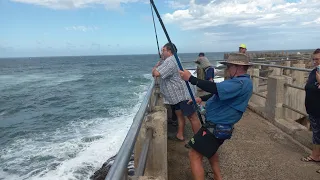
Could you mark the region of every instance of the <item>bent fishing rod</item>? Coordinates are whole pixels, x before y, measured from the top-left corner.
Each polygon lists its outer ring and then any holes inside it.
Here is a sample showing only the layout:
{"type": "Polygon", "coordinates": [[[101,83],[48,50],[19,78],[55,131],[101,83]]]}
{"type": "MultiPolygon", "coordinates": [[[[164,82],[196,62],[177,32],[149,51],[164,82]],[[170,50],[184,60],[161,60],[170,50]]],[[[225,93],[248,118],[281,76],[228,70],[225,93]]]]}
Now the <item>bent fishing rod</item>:
{"type": "Polygon", "coordinates": [[[156,28],[154,17],[152,6],[151,2],[150,5],[152,15],[153,23],[155,34],[157,45],[158,54],[160,59],[161,59],[161,55],[159,46],[157,33],[156,28]]]}
{"type": "MultiPolygon", "coordinates": [[[[179,57],[178,58],[177,52],[172,43],[167,31],[163,22],[157,9],[153,0],[150,0],[150,4],[151,4],[158,18],[163,30],[170,45],[172,50],[173,50],[176,61],[180,70],[183,71],[183,68],[180,62],[179,57]]],[[[186,84],[190,95],[193,102],[194,106],[195,107],[200,121],[203,126],[203,122],[202,117],[200,113],[199,106],[197,104],[191,89],[189,84],[188,81],[185,81],[186,84]]],[[[152,15],[153,17],[153,14],[152,15]]]]}

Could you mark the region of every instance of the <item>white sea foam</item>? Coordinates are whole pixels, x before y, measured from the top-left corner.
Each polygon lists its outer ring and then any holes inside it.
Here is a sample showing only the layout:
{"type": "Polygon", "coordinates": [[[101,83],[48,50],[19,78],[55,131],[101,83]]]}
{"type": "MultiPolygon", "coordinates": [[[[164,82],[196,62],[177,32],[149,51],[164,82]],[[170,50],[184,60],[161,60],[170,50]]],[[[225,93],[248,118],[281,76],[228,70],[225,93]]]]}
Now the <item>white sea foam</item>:
{"type": "Polygon", "coordinates": [[[53,75],[41,74],[29,74],[27,75],[22,76],[20,75],[2,75],[0,76],[1,86],[7,86],[8,87],[24,83],[31,82],[40,82],[44,83],[41,85],[45,86],[49,86],[56,85],[66,82],[75,81],[80,79],[84,76],[78,74],[70,75],[64,75],[58,76],[57,74],[53,75]]]}
{"type": "Polygon", "coordinates": [[[12,169],[18,170],[23,175],[19,176],[4,171],[0,171],[0,178],[7,179],[53,180],[59,179],[60,180],[87,179],[92,175],[94,171],[101,167],[106,160],[117,153],[125,137],[135,115],[146,92],[147,86],[142,86],[142,91],[136,93],[138,102],[133,108],[128,108],[124,109],[116,108],[112,109],[113,113],[120,113],[116,116],[112,118],[98,118],[71,122],[66,126],[57,129],[53,132],[49,132],[27,139],[17,139],[9,146],[2,150],[1,157],[6,165],[12,169]],[[37,158],[41,158],[42,160],[31,161],[37,158]],[[89,138],[91,140],[84,140],[89,138]],[[27,162],[31,164],[26,165],[27,162]]]}

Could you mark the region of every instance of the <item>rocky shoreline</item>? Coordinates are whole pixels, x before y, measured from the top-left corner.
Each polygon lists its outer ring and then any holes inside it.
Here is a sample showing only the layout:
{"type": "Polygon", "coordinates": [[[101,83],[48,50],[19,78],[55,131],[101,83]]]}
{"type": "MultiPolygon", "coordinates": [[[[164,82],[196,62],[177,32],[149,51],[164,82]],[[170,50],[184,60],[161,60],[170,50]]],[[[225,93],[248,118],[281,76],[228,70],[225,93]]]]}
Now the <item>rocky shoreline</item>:
{"type": "MultiPolygon", "coordinates": [[[[116,155],[114,156],[113,156],[106,161],[99,170],[98,170],[89,178],[92,180],[105,180],[105,178],[107,175],[111,167],[112,166],[117,155],[116,155]]],[[[129,161],[127,168],[128,168],[128,176],[134,176],[135,171],[134,166],[134,154],[132,154],[129,161]]]]}

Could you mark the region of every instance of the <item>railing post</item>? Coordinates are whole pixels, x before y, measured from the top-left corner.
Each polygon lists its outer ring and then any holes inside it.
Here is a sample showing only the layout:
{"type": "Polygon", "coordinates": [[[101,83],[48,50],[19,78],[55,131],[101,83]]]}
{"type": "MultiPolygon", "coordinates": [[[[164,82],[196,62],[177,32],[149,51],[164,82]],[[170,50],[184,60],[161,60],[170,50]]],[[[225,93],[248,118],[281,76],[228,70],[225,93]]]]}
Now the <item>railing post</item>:
{"type": "Polygon", "coordinates": [[[265,110],[266,108],[266,115],[269,120],[273,122],[274,121],[277,119],[283,119],[283,109],[282,105],[284,101],[284,90],[285,78],[282,76],[269,76],[268,81],[267,89],[268,91],[267,96],[265,110]]]}
{"type": "MultiPolygon", "coordinates": [[[[260,76],[259,75],[259,69],[255,68],[251,70],[251,74],[253,77],[252,76],[253,88],[253,92],[259,93],[259,83],[260,79],[256,77],[260,76]]],[[[253,94],[251,98],[252,102],[258,105],[263,105],[261,101],[262,101],[261,98],[254,94],[253,94]]]]}
{"type": "MultiPolygon", "coordinates": [[[[282,74],[290,76],[290,69],[284,69],[284,73],[282,74]]],[[[284,65],[290,67],[291,65],[291,61],[285,61],[284,63],[286,64],[284,65]]]]}
{"type": "MultiPolygon", "coordinates": [[[[276,67],[271,67],[268,69],[272,70],[271,75],[281,75],[281,69],[276,67]]],[[[270,64],[275,65],[276,63],[275,62],[271,62],[270,64]]]]}
{"type": "MultiPolygon", "coordinates": [[[[301,90],[293,88],[292,89],[291,91],[292,95],[292,100],[291,104],[287,104],[290,106],[300,111],[305,112],[304,102],[305,100],[305,92],[301,90]]],[[[305,83],[305,79],[306,73],[301,71],[292,71],[293,83],[291,84],[298,86],[303,87],[305,83]]],[[[300,114],[295,112],[292,112],[292,119],[298,119],[302,117],[304,116],[300,114]]],[[[305,64],[294,64],[293,67],[300,68],[305,68],[305,64]]]]}
{"type": "MultiPolygon", "coordinates": [[[[259,80],[260,82],[259,78],[255,77],[252,77],[253,85],[253,90],[254,92],[258,92],[259,91],[258,87],[259,89],[259,80]]],[[[255,76],[259,76],[259,69],[252,69],[252,75],[255,76]]]]}
{"type": "Polygon", "coordinates": [[[157,105],[157,102],[159,98],[160,89],[159,86],[159,78],[155,78],[154,80],[155,82],[154,89],[153,87],[152,93],[150,97],[150,99],[149,103],[148,110],[149,113],[153,111],[154,106],[157,105]]]}
{"type": "MultiPolygon", "coordinates": [[[[296,85],[299,85],[304,84],[305,80],[305,72],[299,71],[293,71],[292,74],[293,79],[294,77],[294,82],[292,82],[296,85]]],[[[305,68],[305,64],[294,64],[293,67],[300,68],[305,68]]]]}
{"type": "MultiPolygon", "coordinates": [[[[284,103],[290,106],[292,105],[292,99],[296,97],[293,96],[293,88],[291,88],[287,86],[284,87],[284,92],[285,98],[284,103]]],[[[292,119],[292,111],[286,108],[284,110],[284,118],[287,119],[292,119]]],[[[288,84],[292,84],[293,78],[291,77],[286,76],[285,78],[287,79],[284,81],[288,84]]]]}
{"type": "Polygon", "coordinates": [[[165,178],[163,179],[168,179],[167,175],[167,109],[163,106],[155,106],[152,112],[145,119],[142,125],[135,147],[135,167],[137,167],[140,160],[140,153],[141,155],[143,145],[147,136],[147,129],[153,129],[153,138],[150,145],[147,159],[145,172],[145,176],[161,176],[165,178]]]}

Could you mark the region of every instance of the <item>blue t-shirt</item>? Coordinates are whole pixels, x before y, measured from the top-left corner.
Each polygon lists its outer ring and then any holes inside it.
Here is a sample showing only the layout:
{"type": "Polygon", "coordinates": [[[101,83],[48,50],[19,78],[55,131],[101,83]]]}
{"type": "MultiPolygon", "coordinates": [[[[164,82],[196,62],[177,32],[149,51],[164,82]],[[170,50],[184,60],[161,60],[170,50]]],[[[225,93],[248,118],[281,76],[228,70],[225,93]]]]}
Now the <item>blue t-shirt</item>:
{"type": "Polygon", "coordinates": [[[253,88],[252,81],[249,75],[245,74],[240,76],[235,77],[216,84],[218,93],[209,99],[206,103],[206,117],[207,121],[216,124],[234,124],[241,119],[242,115],[245,111],[252,94],[253,88]]]}

